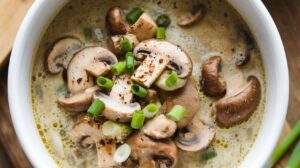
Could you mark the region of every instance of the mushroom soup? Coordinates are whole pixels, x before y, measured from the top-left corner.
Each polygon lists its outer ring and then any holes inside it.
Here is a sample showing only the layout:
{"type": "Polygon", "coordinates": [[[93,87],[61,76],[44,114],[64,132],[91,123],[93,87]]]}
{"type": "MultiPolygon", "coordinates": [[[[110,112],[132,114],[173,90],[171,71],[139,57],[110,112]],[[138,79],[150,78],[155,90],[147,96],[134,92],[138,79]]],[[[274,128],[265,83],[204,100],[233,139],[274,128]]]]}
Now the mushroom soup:
{"type": "Polygon", "coordinates": [[[126,2],[119,0],[72,0],[56,15],[43,36],[35,58],[32,74],[32,105],[38,131],[45,146],[59,167],[194,167],[238,167],[253,145],[259,130],[264,113],[266,85],[263,65],[259,50],[246,24],[235,10],[225,0],[191,0],[149,1],[131,0],[126,2]]]}

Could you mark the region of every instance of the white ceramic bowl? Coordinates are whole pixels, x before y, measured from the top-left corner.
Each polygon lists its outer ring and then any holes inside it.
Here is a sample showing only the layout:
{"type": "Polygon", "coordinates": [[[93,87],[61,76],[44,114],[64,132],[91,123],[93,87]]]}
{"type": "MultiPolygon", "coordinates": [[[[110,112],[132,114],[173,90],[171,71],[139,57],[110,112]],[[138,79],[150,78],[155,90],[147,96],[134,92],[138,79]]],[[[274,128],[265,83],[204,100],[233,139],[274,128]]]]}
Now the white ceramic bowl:
{"type": "MultiPolygon", "coordinates": [[[[280,36],[276,27],[268,11],[260,0],[228,0],[232,5],[242,16],[249,26],[257,42],[262,53],[263,61],[265,66],[267,82],[267,103],[263,121],[258,137],[252,149],[240,166],[242,168],[248,168],[253,167],[257,168],[264,167],[268,167],[268,162],[270,155],[276,144],[283,126],[287,110],[289,85],[287,64],[284,50],[280,36]]],[[[10,61],[8,83],[9,103],[13,122],[17,135],[26,154],[34,167],[56,167],[55,163],[51,158],[43,144],[36,128],[32,112],[30,86],[30,76],[32,65],[32,60],[44,31],[58,12],[68,0],[36,0],[23,21],[16,38],[10,61]]]]}

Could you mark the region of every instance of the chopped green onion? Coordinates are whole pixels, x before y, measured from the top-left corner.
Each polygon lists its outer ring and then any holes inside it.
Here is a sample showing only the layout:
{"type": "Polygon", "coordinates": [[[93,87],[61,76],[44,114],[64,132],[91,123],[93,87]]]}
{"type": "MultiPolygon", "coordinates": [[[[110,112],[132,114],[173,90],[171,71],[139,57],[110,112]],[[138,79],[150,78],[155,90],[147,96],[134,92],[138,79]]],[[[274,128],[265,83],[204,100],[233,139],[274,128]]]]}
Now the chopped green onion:
{"type": "Polygon", "coordinates": [[[142,128],[142,127],[144,123],[145,117],[144,112],[140,110],[136,110],[133,115],[132,118],[131,123],[131,127],[135,129],[139,129],[142,128]]]}
{"type": "Polygon", "coordinates": [[[163,27],[159,27],[157,28],[156,37],[158,39],[165,39],[166,37],[165,32],[165,28],[163,27]]]}
{"type": "Polygon", "coordinates": [[[182,119],[187,113],[186,107],[185,109],[183,106],[179,105],[175,105],[167,115],[168,118],[174,121],[178,121],[182,119]]]}
{"type": "Polygon", "coordinates": [[[120,163],[125,162],[129,157],[131,153],[131,148],[128,144],[124,143],[124,144],[118,147],[114,153],[113,157],[115,162],[120,163]]]}
{"type": "Polygon", "coordinates": [[[294,150],[293,151],[291,156],[288,161],[287,166],[286,168],[299,168],[300,166],[300,140],[299,140],[294,150]]]}
{"type": "Polygon", "coordinates": [[[135,64],[134,56],[132,52],[127,52],[126,55],[126,66],[127,70],[131,75],[134,71],[134,62],[135,64]]]}
{"type": "Polygon", "coordinates": [[[178,79],[178,76],[176,72],[174,71],[172,71],[168,78],[166,80],[166,85],[169,87],[171,87],[175,85],[178,79]]]}
{"type": "Polygon", "coordinates": [[[133,84],[131,87],[131,92],[141,98],[145,98],[147,95],[147,90],[141,86],[137,84],[133,84]]]}
{"type": "Polygon", "coordinates": [[[120,45],[122,49],[126,52],[129,52],[133,50],[132,48],[132,44],[131,43],[128,39],[129,38],[124,37],[120,42],[120,45]]]}
{"type": "Polygon", "coordinates": [[[103,77],[98,77],[96,82],[98,86],[102,87],[100,88],[111,89],[113,85],[113,83],[110,79],[103,77]]]}
{"type": "Polygon", "coordinates": [[[125,72],[126,68],[126,64],[123,60],[122,62],[119,62],[113,65],[112,64],[111,70],[114,75],[119,75],[125,72]]]}
{"type": "Polygon", "coordinates": [[[157,112],[159,111],[159,107],[155,104],[153,103],[151,103],[149,104],[143,108],[143,112],[144,112],[146,118],[150,118],[154,117],[157,112]]]}
{"type": "Polygon", "coordinates": [[[105,108],[105,104],[101,101],[102,100],[96,99],[89,108],[88,111],[87,111],[90,116],[95,117],[101,114],[105,108]]]}
{"type": "Polygon", "coordinates": [[[202,155],[201,158],[204,160],[209,160],[217,156],[217,155],[216,151],[212,148],[208,148],[210,149],[205,150],[202,155]]]}
{"type": "Polygon", "coordinates": [[[272,155],[271,159],[272,163],[271,167],[278,161],[289,148],[297,139],[300,135],[300,122],[299,120],[289,134],[283,141],[275,150],[272,155]]]}
{"type": "Polygon", "coordinates": [[[160,27],[168,27],[170,25],[171,21],[170,17],[166,14],[161,14],[163,15],[159,15],[156,21],[157,25],[160,27]]]}
{"type": "Polygon", "coordinates": [[[138,8],[134,8],[127,14],[126,19],[128,23],[133,24],[135,23],[144,12],[142,9],[137,7],[138,8]]]}
{"type": "Polygon", "coordinates": [[[166,82],[169,77],[171,73],[170,71],[166,70],[159,76],[160,77],[156,80],[155,85],[158,87],[163,90],[168,91],[173,91],[180,88],[184,87],[186,83],[187,79],[178,78],[176,82],[173,86],[167,86],[166,82]]]}
{"type": "Polygon", "coordinates": [[[103,135],[113,138],[115,138],[120,141],[124,140],[132,131],[132,128],[128,125],[121,123],[114,122],[112,121],[107,121],[105,122],[104,122],[102,127],[103,133],[103,135]]]}

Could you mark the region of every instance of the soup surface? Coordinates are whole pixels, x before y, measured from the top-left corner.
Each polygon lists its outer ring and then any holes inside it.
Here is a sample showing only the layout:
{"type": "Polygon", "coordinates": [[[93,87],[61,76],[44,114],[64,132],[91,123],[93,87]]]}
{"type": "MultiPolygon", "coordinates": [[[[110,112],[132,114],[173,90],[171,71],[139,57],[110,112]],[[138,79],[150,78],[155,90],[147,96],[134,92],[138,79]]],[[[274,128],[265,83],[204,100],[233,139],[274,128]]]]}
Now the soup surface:
{"type": "Polygon", "coordinates": [[[264,112],[266,86],[263,65],[258,47],[254,45],[250,52],[251,57],[249,62],[245,65],[241,67],[235,66],[235,58],[243,54],[245,42],[244,33],[248,34],[246,38],[252,38],[246,24],[235,10],[225,0],[153,0],[149,1],[135,0],[129,0],[125,2],[121,0],[72,0],[63,7],[50,24],[43,36],[37,51],[32,71],[32,105],[35,119],[38,131],[45,146],[59,167],[97,167],[97,157],[95,148],[85,149],[81,149],[77,148],[76,143],[71,140],[68,133],[74,126],[76,115],[65,110],[58,105],[57,99],[66,93],[67,87],[62,77],[62,74],[55,75],[51,75],[46,72],[44,67],[45,53],[52,42],[59,38],[68,35],[78,36],[86,45],[94,45],[106,47],[106,42],[108,37],[105,25],[105,16],[109,8],[113,6],[118,6],[126,12],[135,7],[141,7],[154,18],[161,14],[168,14],[171,19],[171,23],[166,32],[167,40],[179,45],[187,52],[192,59],[193,63],[193,75],[198,84],[199,95],[201,99],[200,104],[200,111],[196,114],[205,122],[210,123],[214,123],[215,119],[215,115],[212,109],[212,103],[218,99],[205,96],[200,90],[201,66],[206,59],[215,54],[222,55],[222,67],[220,74],[226,81],[231,80],[231,77],[239,71],[242,71],[245,77],[252,75],[257,77],[261,85],[261,96],[260,103],[251,117],[246,121],[238,125],[228,128],[222,128],[216,125],[216,135],[211,147],[216,150],[217,156],[207,161],[201,159],[202,152],[195,153],[179,151],[179,159],[176,167],[219,167],[238,167],[251,148],[254,143],[260,127],[264,112]],[[200,3],[205,4],[206,10],[205,16],[202,20],[191,26],[183,28],[177,25],[177,19],[191,9],[193,4],[200,3]]]}

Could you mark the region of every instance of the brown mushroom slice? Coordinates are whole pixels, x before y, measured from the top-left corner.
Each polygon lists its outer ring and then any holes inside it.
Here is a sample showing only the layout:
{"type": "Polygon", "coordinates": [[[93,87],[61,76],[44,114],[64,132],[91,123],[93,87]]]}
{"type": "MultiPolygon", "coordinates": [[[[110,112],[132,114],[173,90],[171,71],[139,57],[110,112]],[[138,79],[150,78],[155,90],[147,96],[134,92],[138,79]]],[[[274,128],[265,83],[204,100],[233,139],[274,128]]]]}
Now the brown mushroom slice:
{"type": "Polygon", "coordinates": [[[148,88],[152,85],[166,67],[169,61],[170,60],[166,57],[162,55],[149,55],[148,57],[144,59],[143,63],[138,67],[132,76],[131,79],[136,82],[148,88]]]}
{"type": "Polygon", "coordinates": [[[126,75],[120,75],[115,81],[112,89],[109,95],[99,92],[95,92],[94,97],[94,99],[100,99],[105,104],[105,108],[102,114],[104,116],[108,119],[111,120],[119,122],[129,122],[135,110],[140,110],[141,108],[140,104],[136,102],[133,103],[132,100],[133,96],[131,92],[131,85],[130,76],[126,75]]]}
{"type": "Polygon", "coordinates": [[[205,14],[205,6],[201,4],[200,4],[193,6],[193,8],[191,12],[181,17],[178,22],[178,25],[183,27],[188,26],[189,26],[195,23],[199,20],[203,18],[205,14]]]}
{"type": "MultiPolygon", "coordinates": [[[[95,144],[97,150],[98,160],[98,166],[101,167],[109,167],[120,166],[115,162],[113,158],[113,154],[116,148],[116,144],[115,140],[111,139],[109,139],[103,135],[102,129],[101,125],[98,124],[94,122],[94,120],[90,117],[86,115],[85,115],[78,118],[74,127],[70,132],[70,137],[76,142],[80,143],[85,142],[86,144],[90,143],[90,145],[95,144]]],[[[83,146],[82,144],[79,145],[83,146]]]]}
{"type": "Polygon", "coordinates": [[[87,88],[94,86],[93,76],[89,75],[92,74],[98,76],[104,75],[110,70],[110,66],[118,62],[117,58],[116,57],[113,53],[106,49],[101,47],[87,47],[82,50],[76,54],[70,62],[68,68],[67,72],[68,82],[68,88],[71,93],[77,93],[87,88]],[[90,68],[93,67],[94,69],[90,68]]]}
{"type": "Polygon", "coordinates": [[[153,39],[149,39],[151,40],[146,40],[139,43],[134,49],[134,55],[139,59],[144,58],[142,57],[153,55],[157,55],[164,56],[169,59],[168,68],[177,72],[178,76],[181,78],[186,78],[191,75],[192,69],[193,69],[193,65],[191,59],[183,49],[179,46],[167,41],[163,40],[153,39]]]}
{"type": "Polygon", "coordinates": [[[164,102],[161,108],[161,112],[163,113],[167,113],[176,105],[180,105],[186,108],[188,112],[186,116],[179,121],[177,123],[177,128],[182,128],[189,124],[191,122],[194,117],[196,113],[200,110],[200,97],[198,91],[196,87],[196,83],[193,77],[191,76],[190,76],[187,81],[187,82],[186,86],[178,90],[171,92],[166,92],[162,91],[160,94],[161,98],[165,101],[164,102]]]}
{"type": "Polygon", "coordinates": [[[131,158],[139,162],[139,167],[142,168],[147,168],[148,166],[153,167],[157,167],[161,164],[163,164],[167,167],[174,167],[176,164],[178,157],[178,150],[174,142],[170,139],[159,140],[154,140],[141,133],[140,133],[132,135],[128,138],[126,142],[131,148],[131,158]]]}
{"type": "Polygon", "coordinates": [[[229,94],[227,95],[223,98],[214,103],[214,109],[216,112],[216,118],[219,124],[223,126],[228,127],[235,125],[247,120],[253,113],[257,107],[260,101],[261,93],[261,87],[259,81],[256,77],[252,76],[249,76],[247,82],[238,89],[233,91],[229,94]]]}
{"type": "Polygon", "coordinates": [[[106,18],[107,27],[111,34],[115,35],[118,34],[126,34],[127,32],[126,25],[122,17],[121,11],[119,7],[113,7],[109,9],[107,13],[106,18]]]}
{"type": "Polygon", "coordinates": [[[165,115],[161,114],[161,115],[155,117],[147,122],[144,126],[142,130],[143,133],[154,139],[164,139],[172,136],[175,132],[177,127],[175,122],[167,118],[165,115]]]}
{"type": "Polygon", "coordinates": [[[132,45],[133,49],[139,42],[134,34],[127,34],[125,35],[115,35],[110,37],[108,43],[110,49],[117,55],[124,55],[125,53],[125,52],[122,48],[120,44],[121,40],[125,38],[127,38],[132,45]]]}
{"type": "Polygon", "coordinates": [[[202,68],[202,73],[201,84],[204,94],[210,96],[219,96],[225,93],[226,89],[226,82],[220,77],[219,73],[221,61],[221,57],[219,56],[214,56],[212,57],[211,57],[203,63],[202,68]]]}
{"type": "Polygon", "coordinates": [[[197,118],[199,117],[195,117],[192,121],[186,128],[187,132],[179,132],[175,142],[178,148],[179,148],[184,151],[192,152],[196,152],[205,150],[211,143],[213,140],[215,136],[215,130],[213,127],[205,125],[197,118]]]}
{"type": "Polygon", "coordinates": [[[248,32],[243,30],[239,33],[241,37],[240,38],[239,43],[235,46],[237,46],[235,49],[234,56],[235,64],[237,67],[241,67],[248,63],[250,59],[251,55],[251,51],[253,50],[255,45],[254,41],[251,36],[248,32]]]}
{"type": "Polygon", "coordinates": [[[81,41],[76,37],[72,36],[66,36],[55,41],[49,49],[48,54],[47,52],[46,67],[47,71],[52,74],[56,74],[62,71],[67,68],[68,65],[74,54],[79,51],[82,47],[83,45],[81,41]]]}
{"type": "Polygon", "coordinates": [[[134,24],[129,27],[128,32],[132,34],[135,34],[138,40],[141,41],[152,38],[156,33],[157,27],[156,23],[149,14],[145,13],[143,13],[140,17],[134,24]]]}
{"type": "Polygon", "coordinates": [[[87,110],[91,104],[93,100],[93,94],[96,90],[100,89],[96,86],[89,88],[82,92],[74,94],[74,95],[67,96],[63,96],[58,99],[58,102],[62,108],[63,107],[66,110],[72,112],[82,112],[87,110]]]}

